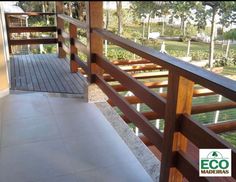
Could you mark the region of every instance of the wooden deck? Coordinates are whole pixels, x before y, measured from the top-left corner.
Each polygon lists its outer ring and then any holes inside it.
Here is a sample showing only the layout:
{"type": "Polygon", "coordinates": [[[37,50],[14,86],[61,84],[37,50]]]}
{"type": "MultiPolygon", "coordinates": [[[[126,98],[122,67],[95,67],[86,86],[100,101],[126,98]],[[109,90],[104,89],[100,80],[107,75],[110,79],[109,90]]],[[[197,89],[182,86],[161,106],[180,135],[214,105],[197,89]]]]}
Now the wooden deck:
{"type": "Polygon", "coordinates": [[[16,55],[12,56],[10,64],[11,80],[11,90],[36,91],[41,92],[60,93],[79,94],[83,94],[84,90],[83,88],[84,86],[85,80],[81,74],[77,73],[71,73],[70,71],[69,64],[67,60],[58,58],[56,54],[35,54],[31,55],[16,55]]]}

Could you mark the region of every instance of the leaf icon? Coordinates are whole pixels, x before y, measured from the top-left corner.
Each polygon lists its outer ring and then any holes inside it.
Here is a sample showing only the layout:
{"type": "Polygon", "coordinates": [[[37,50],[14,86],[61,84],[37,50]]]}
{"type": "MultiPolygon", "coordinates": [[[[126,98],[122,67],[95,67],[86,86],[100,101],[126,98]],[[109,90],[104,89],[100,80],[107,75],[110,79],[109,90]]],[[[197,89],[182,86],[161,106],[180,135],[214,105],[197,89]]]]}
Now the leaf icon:
{"type": "Polygon", "coordinates": [[[217,156],[218,158],[218,156],[217,152],[213,152],[212,155],[212,156],[216,158],[217,156]]]}

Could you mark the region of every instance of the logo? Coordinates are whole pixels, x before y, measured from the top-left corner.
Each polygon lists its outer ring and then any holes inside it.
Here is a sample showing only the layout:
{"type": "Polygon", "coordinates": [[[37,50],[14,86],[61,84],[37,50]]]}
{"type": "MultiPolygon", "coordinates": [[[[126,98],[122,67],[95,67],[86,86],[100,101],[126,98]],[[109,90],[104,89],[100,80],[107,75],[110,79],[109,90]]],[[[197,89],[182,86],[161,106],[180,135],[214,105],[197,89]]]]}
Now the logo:
{"type": "Polygon", "coordinates": [[[199,154],[199,176],[210,176],[214,177],[221,176],[227,177],[231,176],[231,149],[200,149],[199,154]]]}

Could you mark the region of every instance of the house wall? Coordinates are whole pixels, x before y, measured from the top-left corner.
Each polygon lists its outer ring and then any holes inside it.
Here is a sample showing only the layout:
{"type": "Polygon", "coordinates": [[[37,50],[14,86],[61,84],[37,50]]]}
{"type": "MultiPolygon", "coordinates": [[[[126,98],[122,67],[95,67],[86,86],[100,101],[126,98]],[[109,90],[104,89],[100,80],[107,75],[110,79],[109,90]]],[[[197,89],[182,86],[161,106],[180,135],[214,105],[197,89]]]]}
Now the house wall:
{"type": "Polygon", "coordinates": [[[0,98],[8,94],[9,92],[9,78],[8,73],[7,62],[9,59],[9,54],[7,54],[8,50],[6,35],[5,23],[4,18],[4,14],[2,10],[2,4],[0,4],[0,98]]]}

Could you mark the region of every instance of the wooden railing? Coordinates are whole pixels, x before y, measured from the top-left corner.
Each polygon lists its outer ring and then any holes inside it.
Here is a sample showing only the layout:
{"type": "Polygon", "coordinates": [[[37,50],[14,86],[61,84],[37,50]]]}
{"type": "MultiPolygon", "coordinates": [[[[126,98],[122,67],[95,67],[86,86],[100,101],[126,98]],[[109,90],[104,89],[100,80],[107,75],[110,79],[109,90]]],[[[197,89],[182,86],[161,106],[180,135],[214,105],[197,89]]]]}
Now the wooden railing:
{"type": "Polygon", "coordinates": [[[155,64],[159,65],[169,71],[168,78],[168,90],[167,94],[159,94],[155,93],[132,76],[112,63],[101,55],[95,55],[96,64],[118,82],[126,90],[132,91],[135,96],[135,102],[130,98],[125,98],[118,94],[114,86],[109,85],[104,78],[104,77],[96,73],[96,82],[104,92],[109,96],[111,104],[118,107],[124,114],[125,118],[136,125],[148,139],[162,154],[161,161],[161,176],[160,181],[167,181],[169,173],[166,171],[170,168],[177,168],[185,177],[191,181],[216,180],[220,178],[213,178],[205,179],[199,177],[198,168],[198,164],[191,160],[187,151],[186,141],[190,141],[198,148],[232,148],[233,179],[236,178],[236,152],[235,148],[230,145],[219,137],[212,131],[221,132],[231,131],[235,130],[236,122],[232,121],[208,126],[204,126],[195,121],[191,117],[191,113],[193,114],[232,108],[236,108],[236,83],[233,81],[172,57],[160,53],[155,50],[145,47],[101,29],[93,29],[93,32],[107,40],[148,60],[155,64]],[[197,96],[198,90],[194,90],[194,84],[199,84],[210,90],[205,90],[205,94],[210,94],[217,93],[232,100],[220,103],[208,104],[193,106],[191,102],[194,95],[197,96]],[[164,135],[152,125],[150,124],[149,119],[165,119],[165,124],[164,135]],[[130,104],[135,103],[144,103],[152,109],[152,112],[146,113],[138,113],[130,104]]]}
{"type": "Polygon", "coordinates": [[[27,22],[28,17],[33,16],[33,17],[46,16],[55,16],[55,13],[50,13],[30,12],[26,12],[24,13],[5,13],[6,26],[7,32],[7,36],[9,48],[9,52],[11,53],[12,51],[12,47],[10,46],[19,45],[38,44],[53,44],[57,43],[57,39],[56,37],[40,38],[26,38],[14,39],[11,35],[16,33],[18,34],[23,33],[42,32],[56,32],[56,26],[47,26],[35,27],[29,26],[25,23],[26,24],[22,26],[16,25],[18,26],[12,26],[12,23],[10,19],[12,17],[14,17],[22,20],[23,16],[27,22]]]}
{"type": "Polygon", "coordinates": [[[88,25],[85,23],[78,20],[74,19],[69,16],[62,14],[58,14],[57,18],[58,24],[58,39],[59,53],[59,57],[64,58],[66,57],[66,54],[70,56],[70,64],[71,72],[74,73],[78,71],[78,67],[82,68],[83,72],[83,73],[88,74],[88,70],[87,63],[83,61],[82,60],[77,54],[78,50],[84,54],[85,54],[87,58],[89,55],[88,47],[77,38],[77,28],[85,29],[86,30],[88,29],[88,25]],[[68,22],[69,24],[69,32],[66,32],[65,29],[64,22],[68,22]],[[65,40],[66,41],[70,42],[69,43],[68,47],[65,43],[65,40]]]}
{"type": "Polygon", "coordinates": [[[108,102],[113,106],[118,107],[123,114],[122,118],[128,123],[132,122],[140,129],[143,135],[140,138],[149,146],[154,146],[161,154],[160,158],[161,162],[160,181],[182,181],[184,177],[190,181],[218,181],[224,179],[216,177],[210,178],[199,177],[198,166],[198,149],[211,148],[228,148],[232,149],[232,177],[227,179],[232,181],[236,179],[236,149],[231,145],[219,137],[217,133],[232,131],[236,129],[236,121],[226,121],[228,122],[209,125],[203,125],[193,119],[190,114],[202,113],[224,109],[236,108],[236,82],[227,78],[218,75],[175,58],[161,53],[153,49],[143,46],[102,29],[102,7],[101,2],[91,2],[87,4],[88,13],[86,22],[81,22],[63,14],[58,14],[58,30],[59,56],[64,58],[66,53],[70,55],[71,71],[76,72],[79,66],[88,77],[88,82],[97,84],[109,98],[108,102]],[[141,57],[141,60],[129,61],[111,61],[104,57],[102,47],[104,39],[116,45],[141,57]],[[202,96],[214,95],[219,94],[231,100],[218,103],[206,104],[195,106],[192,105],[192,98],[202,96]],[[77,28],[83,29],[87,29],[87,45],[83,44],[77,38],[77,28]],[[154,119],[164,119],[165,123],[164,134],[149,121],[154,119]],[[150,108],[151,112],[138,112],[131,104],[144,103],[150,108]],[[152,88],[166,87],[168,92],[159,94],[151,89],[152,88]],[[79,58],[77,52],[82,52],[89,57],[86,63],[79,58]],[[120,93],[124,91],[130,91],[135,95],[125,97],[120,93]],[[167,78],[162,81],[145,81],[149,78],[167,78]],[[69,22],[69,32],[64,32],[64,22],[69,22]],[[68,48],[64,43],[65,39],[71,41],[68,48]],[[193,146],[194,156],[188,149],[189,146],[193,146]],[[158,70],[158,72],[141,72],[150,70],[158,70]],[[203,88],[195,88],[195,85],[201,85],[203,88]]]}

